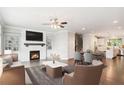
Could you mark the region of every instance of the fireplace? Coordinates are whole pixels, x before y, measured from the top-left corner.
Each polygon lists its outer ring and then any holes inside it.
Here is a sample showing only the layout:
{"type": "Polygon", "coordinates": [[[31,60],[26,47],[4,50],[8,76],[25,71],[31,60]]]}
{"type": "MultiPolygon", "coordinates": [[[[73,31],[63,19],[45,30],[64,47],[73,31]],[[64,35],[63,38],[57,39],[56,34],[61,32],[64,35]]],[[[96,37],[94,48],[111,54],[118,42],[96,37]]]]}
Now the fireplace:
{"type": "Polygon", "coordinates": [[[35,61],[40,60],[40,51],[30,51],[30,59],[31,61],[35,61]]]}

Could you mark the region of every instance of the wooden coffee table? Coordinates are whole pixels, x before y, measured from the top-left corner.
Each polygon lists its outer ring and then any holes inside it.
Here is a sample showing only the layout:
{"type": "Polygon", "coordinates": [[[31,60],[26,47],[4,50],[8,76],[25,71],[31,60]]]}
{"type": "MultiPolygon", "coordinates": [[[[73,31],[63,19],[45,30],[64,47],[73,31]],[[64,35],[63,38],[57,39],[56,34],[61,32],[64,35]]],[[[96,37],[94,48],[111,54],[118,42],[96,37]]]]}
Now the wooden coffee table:
{"type": "Polygon", "coordinates": [[[56,61],[54,64],[52,61],[45,61],[41,63],[43,64],[41,65],[45,65],[46,69],[46,73],[51,77],[54,78],[61,77],[62,75],[62,67],[68,66],[68,64],[56,61]]]}

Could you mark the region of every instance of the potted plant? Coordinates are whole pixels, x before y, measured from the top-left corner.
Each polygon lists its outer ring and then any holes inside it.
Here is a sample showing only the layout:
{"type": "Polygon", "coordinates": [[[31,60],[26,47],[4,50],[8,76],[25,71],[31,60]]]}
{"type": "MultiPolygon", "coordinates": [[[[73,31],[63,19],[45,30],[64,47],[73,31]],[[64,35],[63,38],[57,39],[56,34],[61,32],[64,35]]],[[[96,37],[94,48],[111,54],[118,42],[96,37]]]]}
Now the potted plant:
{"type": "Polygon", "coordinates": [[[50,55],[53,61],[53,64],[55,64],[55,61],[60,59],[60,56],[56,53],[54,53],[50,55]]]}

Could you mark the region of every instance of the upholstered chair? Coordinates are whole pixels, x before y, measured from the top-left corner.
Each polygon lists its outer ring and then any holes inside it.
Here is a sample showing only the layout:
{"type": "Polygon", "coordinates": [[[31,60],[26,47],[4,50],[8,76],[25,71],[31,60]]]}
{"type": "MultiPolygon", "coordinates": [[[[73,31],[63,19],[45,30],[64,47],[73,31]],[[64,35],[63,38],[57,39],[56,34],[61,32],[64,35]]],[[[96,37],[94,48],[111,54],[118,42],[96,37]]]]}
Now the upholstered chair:
{"type": "Polygon", "coordinates": [[[0,85],[24,85],[25,83],[25,70],[24,66],[18,66],[16,67],[12,67],[6,68],[4,69],[1,77],[0,78],[0,85]]]}
{"type": "Polygon", "coordinates": [[[87,63],[92,63],[93,58],[92,51],[88,50],[84,53],[84,62],[87,63]]]}
{"type": "Polygon", "coordinates": [[[75,63],[79,64],[81,61],[81,56],[80,52],[76,51],[74,57],[75,63]]]}
{"type": "Polygon", "coordinates": [[[69,74],[65,74],[63,78],[63,84],[68,85],[95,85],[99,84],[102,72],[104,66],[103,63],[99,63],[97,64],[93,65],[95,64],[89,65],[76,65],[74,70],[75,71],[69,74]]]}

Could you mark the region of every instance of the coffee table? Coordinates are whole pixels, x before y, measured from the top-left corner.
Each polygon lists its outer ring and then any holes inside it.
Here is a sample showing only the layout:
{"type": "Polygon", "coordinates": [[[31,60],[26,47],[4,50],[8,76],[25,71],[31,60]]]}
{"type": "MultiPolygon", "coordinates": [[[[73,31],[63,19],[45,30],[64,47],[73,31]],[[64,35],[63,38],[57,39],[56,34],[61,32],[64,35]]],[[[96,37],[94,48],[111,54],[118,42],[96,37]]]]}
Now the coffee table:
{"type": "Polygon", "coordinates": [[[68,66],[68,64],[61,62],[57,61],[56,60],[54,64],[53,61],[44,61],[40,64],[42,65],[49,66],[53,68],[59,67],[63,67],[68,66]]]}
{"type": "Polygon", "coordinates": [[[62,75],[62,67],[68,66],[68,64],[56,61],[54,64],[52,61],[44,61],[44,63],[43,61],[41,65],[44,65],[46,68],[46,72],[50,77],[55,78],[63,76],[62,75]]]}

